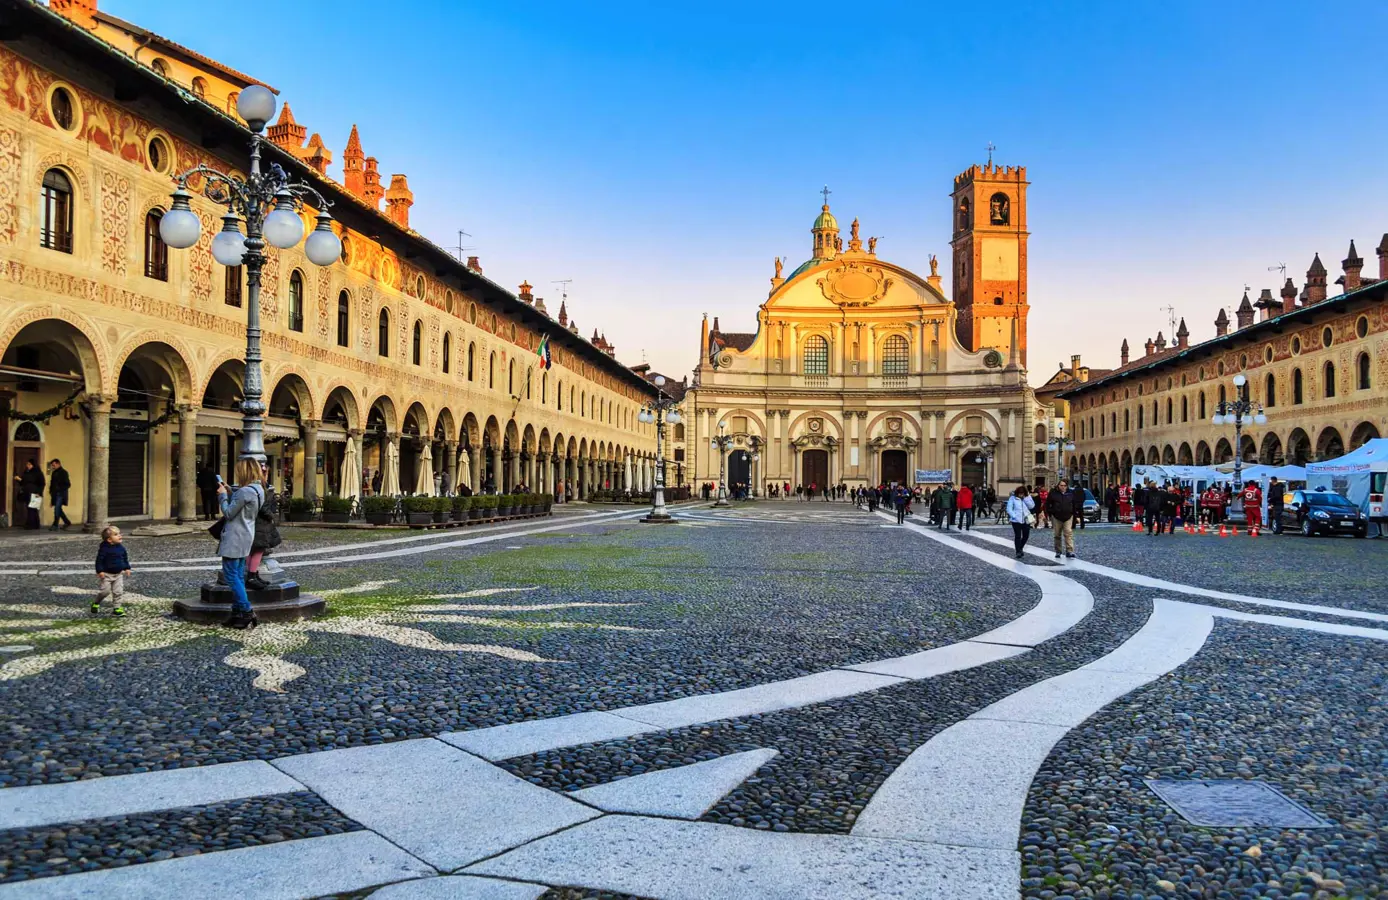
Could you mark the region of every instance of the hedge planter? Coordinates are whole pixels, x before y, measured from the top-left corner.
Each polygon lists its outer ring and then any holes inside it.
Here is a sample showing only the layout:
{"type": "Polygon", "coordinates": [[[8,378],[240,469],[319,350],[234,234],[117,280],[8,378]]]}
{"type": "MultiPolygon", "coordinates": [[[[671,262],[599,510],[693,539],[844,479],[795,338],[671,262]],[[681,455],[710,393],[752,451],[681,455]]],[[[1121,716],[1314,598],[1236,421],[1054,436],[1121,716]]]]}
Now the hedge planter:
{"type": "Polygon", "coordinates": [[[287,515],[287,520],[292,523],[310,522],[314,520],[314,516],[312,511],[290,511],[287,515]]]}
{"type": "Polygon", "coordinates": [[[479,521],[483,516],[484,510],[474,507],[466,510],[466,519],[469,521],[479,521]]]}
{"type": "Polygon", "coordinates": [[[368,512],[364,515],[369,524],[378,526],[389,525],[391,522],[392,514],[388,512],[368,512]]]}
{"type": "Polygon", "coordinates": [[[497,517],[509,517],[512,513],[512,509],[509,505],[505,507],[498,507],[496,511],[497,517]]]}
{"type": "Polygon", "coordinates": [[[322,515],[322,521],[325,523],[346,523],[350,522],[350,513],[334,513],[324,512],[322,515]]]}
{"type": "Polygon", "coordinates": [[[406,514],[407,524],[411,527],[420,527],[434,523],[434,516],[432,512],[410,512],[406,514]]]}

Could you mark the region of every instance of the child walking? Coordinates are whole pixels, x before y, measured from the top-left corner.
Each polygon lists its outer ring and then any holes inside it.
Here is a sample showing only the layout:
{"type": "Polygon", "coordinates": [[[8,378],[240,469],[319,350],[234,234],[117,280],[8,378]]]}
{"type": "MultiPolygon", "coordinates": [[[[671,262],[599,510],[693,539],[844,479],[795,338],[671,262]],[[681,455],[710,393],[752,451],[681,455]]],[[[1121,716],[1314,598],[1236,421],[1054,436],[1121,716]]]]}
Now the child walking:
{"type": "Polygon", "coordinates": [[[113,604],[112,616],[121,617],[126,614],[122,604],[124,589],[124,578],[131,574],[130,565],[127,552],[122,543],[123,539],[120,529],[115,526],[107,526],[102,533],[103,541],[98,550],[95,565],[95,569],[99,585],[97,597],[91,604],[90,610],[93,615],[100,614],[102,601],[109,596],[113,604]]]}

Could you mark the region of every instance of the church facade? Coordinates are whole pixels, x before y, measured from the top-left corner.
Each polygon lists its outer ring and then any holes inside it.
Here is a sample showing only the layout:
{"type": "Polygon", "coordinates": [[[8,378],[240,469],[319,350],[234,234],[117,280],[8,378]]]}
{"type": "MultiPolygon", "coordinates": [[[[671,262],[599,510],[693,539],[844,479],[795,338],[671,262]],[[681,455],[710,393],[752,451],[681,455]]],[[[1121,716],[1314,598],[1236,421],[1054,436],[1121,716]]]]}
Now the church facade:
{"type": "Polygon", "coordinates": [[[768,297],[758,308],[756,332],[729,333],[703,319],[694,383],[686,399],[692,483],[717,482],[725,464],[728,484],[748,483],[760,494],[769,483],[799,485],[955,482],[993,485],[1001,492],[1031,480],[1036,404],[1026,381],[1026,176],[1024,168],[990,165],[971,167],[955,179],[952,197],[953,292],[946,296],[935,256],[930,256],[928,277],[877,256],[877,238],[862,238],[855,218],[846,244],[827,199],[813,224],[811,257],[787,275],[779,258],[768,297]],[[731,438],[725,461],[711,442],[721,433],[731,438]]]}

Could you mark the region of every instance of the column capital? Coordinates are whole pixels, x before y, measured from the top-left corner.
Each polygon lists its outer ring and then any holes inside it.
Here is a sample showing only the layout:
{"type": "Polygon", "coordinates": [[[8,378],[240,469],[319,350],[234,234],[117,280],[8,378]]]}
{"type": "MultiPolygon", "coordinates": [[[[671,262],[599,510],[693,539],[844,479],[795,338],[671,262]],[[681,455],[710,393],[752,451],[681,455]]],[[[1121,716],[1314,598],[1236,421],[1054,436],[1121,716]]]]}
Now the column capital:
{"type": "Polygon", "coordinates": [[[301,420],[301,426],[305,429],[311,429],[316,430],[321,427],[322,423],[321,420],[313,419],[301,420]]]}
{"type": "Polygon", "coordinates": [[[181,418],[191,415],[195,416],[200,408],[197,404],[189,403],[176,404],[175,409],[181,418]]]}
{"type": "Polygon", "coordinates": [[[354,429],[348,429],[347,433],[350,438],[359,439],[365,434],[364,430],[359,428],[354,429]]]}
{"type": "Polygon", "coordinates": [[[100,413],[109,414],[115,401],[114,397],[99,395],[89,395],[80,404],[91,413],[100,413]]]}

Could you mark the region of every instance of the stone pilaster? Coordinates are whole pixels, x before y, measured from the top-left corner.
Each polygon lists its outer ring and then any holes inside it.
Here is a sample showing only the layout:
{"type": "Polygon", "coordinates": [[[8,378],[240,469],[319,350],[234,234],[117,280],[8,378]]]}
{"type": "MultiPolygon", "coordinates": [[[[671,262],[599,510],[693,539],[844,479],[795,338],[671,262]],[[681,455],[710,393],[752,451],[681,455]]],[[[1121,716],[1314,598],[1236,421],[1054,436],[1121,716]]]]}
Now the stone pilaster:
{"type": "Polygon", "coordinates": [[[87,492],[85,532],[98,533],[107,525],[108,511],[108,498],[111,398],[91,397],[86,401],[86,408],[89,415],[87,492]]]}
{"type": "Polygon", "coordinates": [[[317,420],[303,420],[303,445],[304,471],[301,487],[301,496],[307,498],[315,497],[318,493],[317,459],[318,445],[318,433],[321,422],[317,420]]]}
{"type": "Polygon", "coordinates": [[[196,479],[196,457],[197,407],[187,404],[178,406],[179,426],[179,465],[177,489],[177,522],[195,521],[198,514],[196,479]]]}

